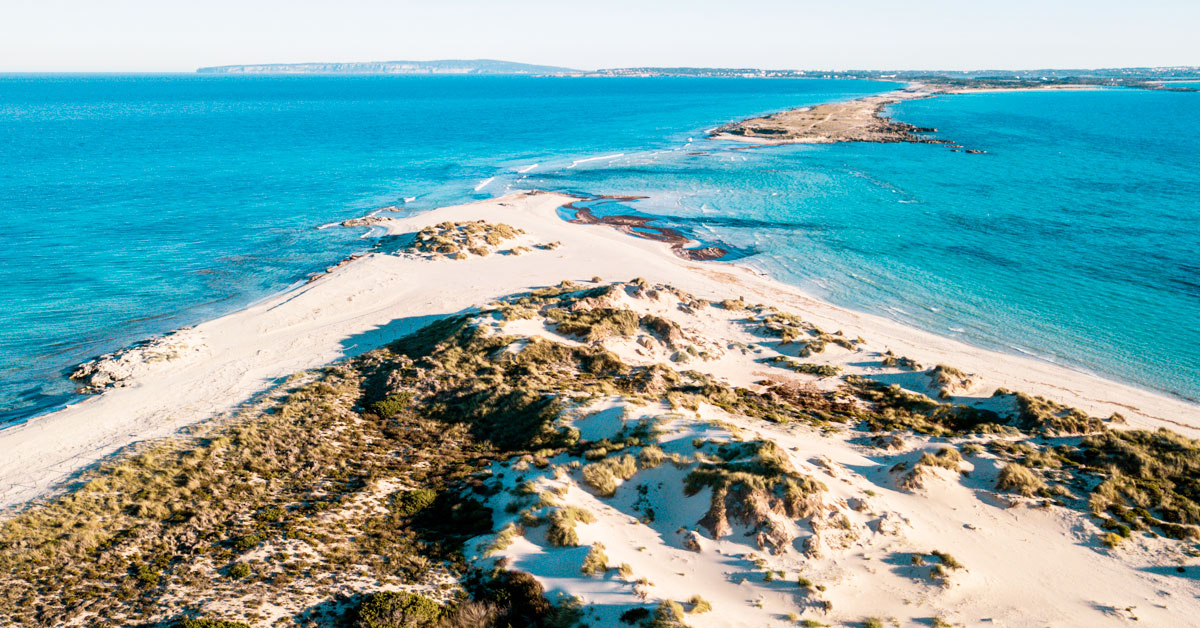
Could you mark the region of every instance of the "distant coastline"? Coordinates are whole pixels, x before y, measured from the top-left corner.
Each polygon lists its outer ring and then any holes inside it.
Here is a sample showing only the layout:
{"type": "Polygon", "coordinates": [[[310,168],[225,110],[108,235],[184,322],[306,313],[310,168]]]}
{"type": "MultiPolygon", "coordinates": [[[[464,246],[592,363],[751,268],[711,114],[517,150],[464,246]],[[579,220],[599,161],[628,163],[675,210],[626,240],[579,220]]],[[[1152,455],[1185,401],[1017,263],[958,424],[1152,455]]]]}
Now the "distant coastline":
{"type": "Polygon", "coordinates": [[[488,59],[472,60],[446,60],[416,61],[404,60],[361,62],[318,62],[296,63],[244,64],[203,67],[196,69],[197,73],[210,74],[409,74],[419,75],[438,74],[455,75],[504,74],[527,75],[568,75],[581,74],[580,70],[563,67],[528,64],[488,59]]]}
{"type": "Polygon", "coordinates": [[[1100,86],[1193,91],[1189,88],[1178,88],[1170,83],[1200,81],[1200,66],[1143,67],[1129,68],[1009,70],[812,70],[790,69],[649,66],[606,68],[591,70],[490,59],[445,59],[441,60],[399,60],[356,62],[321,62],[238,64],[200,67],[195,72],[209,74],[399,74],[583,76],[595,77],[644,78],[648,77],[721,78],[849,79],[904,82],[934,85],[944,89],[965,88],[1022,88],[1100,86]]]}

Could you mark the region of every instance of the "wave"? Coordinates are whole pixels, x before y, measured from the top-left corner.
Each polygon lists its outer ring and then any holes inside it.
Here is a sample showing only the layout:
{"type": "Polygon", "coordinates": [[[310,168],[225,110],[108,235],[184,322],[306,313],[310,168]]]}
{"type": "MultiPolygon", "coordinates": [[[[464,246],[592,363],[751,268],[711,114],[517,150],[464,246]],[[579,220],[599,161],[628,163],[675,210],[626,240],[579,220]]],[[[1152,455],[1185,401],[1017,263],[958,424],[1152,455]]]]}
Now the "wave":
{"type": "Polygon", "coordinates": [[[595,161],[615,159],[624,156],[626,153],[620,153],[611,155],[587,158],[573,161],[567,169],[572,169],[581,164],[595,161]]]}
{"type": "Polygon", "coordinates": [[[531,165],[520,168],[516,170],[517,173],[522,174],[527,173],[538,167],[539,164],[536,163],[531,165]]]}
{"type": "Polygon", "coordinates": [[[496,177],[492,176],[484,180],[476,186],[475,185],[474,191],[478,192],[494,181],[496,177]]]}

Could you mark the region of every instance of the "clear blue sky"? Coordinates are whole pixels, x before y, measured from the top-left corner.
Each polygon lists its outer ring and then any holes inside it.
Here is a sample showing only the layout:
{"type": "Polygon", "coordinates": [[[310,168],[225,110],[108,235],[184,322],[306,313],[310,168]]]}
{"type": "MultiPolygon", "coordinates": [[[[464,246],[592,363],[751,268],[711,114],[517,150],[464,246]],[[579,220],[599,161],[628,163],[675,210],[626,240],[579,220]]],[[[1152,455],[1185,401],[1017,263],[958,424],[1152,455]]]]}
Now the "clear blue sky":
{"type": "Polygon", "coordinates": [[[289,0],[3,0],[0,9],[0,71],[190,71],[200,66],[243,63],[458,58],[492,58],[590,69],[634,65],[676,65],[818,69],[939,69],[1200,65],[1200,0],[821,0],[589,0],[343,0],[336,2],[289,0]]]}

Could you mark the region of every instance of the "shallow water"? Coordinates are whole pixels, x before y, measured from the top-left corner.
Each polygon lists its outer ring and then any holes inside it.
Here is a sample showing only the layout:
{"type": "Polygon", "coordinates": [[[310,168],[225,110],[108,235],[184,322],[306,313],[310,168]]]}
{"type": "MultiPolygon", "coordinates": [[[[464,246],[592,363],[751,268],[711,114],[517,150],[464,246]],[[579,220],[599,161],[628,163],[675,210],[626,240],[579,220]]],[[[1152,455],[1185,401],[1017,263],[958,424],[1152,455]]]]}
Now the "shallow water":
{"type": "Polygon", "coordinates": [[[894,85],[864,82],[701,79],[549,79],[494,77],[53,77],[0,77],[0,222],[11,244],[0,251],[0,420],[18,420],[73,398],[62,370],[92,355],[239,308],[371,244],[367,229],[318,228],[390,204],[414,211],[531,187],[652,197],[617,210],[659,215],[702,238],[733,244],[749,263],[839,304],[881,314],[975,344],[1036,355],[1196,398],[1200,393],[1200,270],[1195,257],[1200,248],[1200,176],[1192,166],[1200,141],[1192,131],[1200,117],[1200,94],[1117,90],[1082,92],[978,94],[904,102],[896,115],[987,154],[964,154],[934,145],[793,146],[747,150],[701,138],[703,129],[751,114],[885,91],[894,85]]]}
{"type": "Polygon", "coordinates": [[[517,168],[678,145],[706,126],[801,103],[837,100],[891,88],[890,84],[835,81],[738,81],[694,79],[544,79],[511,77],[233,76],[50,76],[0,75],[0,226],[8,244],[0,249],[0,423],[19,419],[70,400],[72,388],[62,371],[89,357],[145,337],[229,312],[286,286],[370,244],[362,229],[318,228],[389,204],[420,210],[503,192],[484,181],[517,168]]]}
{"type": "Polygon", "coordinates": [[[1200,249],[1200,174],[1194,166],[1200,140],[1191,130],[1200,119],[1200,94],[1117,90],[1083,92],[1020,92],[964,95],[903,102],[892,109],[898,119],[939,129],[939,136],[987,153],[968,154],[933,145],[858,144],[783,147],[746,151],[717,150],[702,156],[673,155],[615,164],[571,176],[578,186],[613,193],[650,193],[654,198],[638,205],[646,213],[682,217],[698,231],[756,252],[747,262],[836,303],[874,312],[981,346],[1033,355],[1200,399],[1200,249]]]}

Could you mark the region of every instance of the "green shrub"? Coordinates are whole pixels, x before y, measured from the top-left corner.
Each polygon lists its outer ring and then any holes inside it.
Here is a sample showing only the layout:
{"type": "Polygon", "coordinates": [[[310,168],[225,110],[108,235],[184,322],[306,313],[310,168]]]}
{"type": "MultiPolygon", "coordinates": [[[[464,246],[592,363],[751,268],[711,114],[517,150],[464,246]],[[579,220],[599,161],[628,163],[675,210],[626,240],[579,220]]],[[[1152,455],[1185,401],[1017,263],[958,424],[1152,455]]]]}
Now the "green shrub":
{"type": "Polygon", "coordinates": [[[233,550],[238,553],[243,553],[255,547],[265,540],[262,536],[253,534],[251,535],[245,535],[237,538],[233,541],[232,546],[233,550]]]}
{"type": "Polygon", "coordinates": [[[199,619],[192,619],[184,619],[175,624],[175,628],[251,628],[248,624],[240,622],[221,620],[199,619]]]}
{"type": "Polygon", "coordinates": [[[135,569],[135,576],[139,584],[148,588],[156,586],[161,578],[161,573],[148,565],[138,565],[135,569]]]}
{"type": "Polygon", "coordinates": [[[647,619],[651,616],[651,611],[644,607],[637,607],[628,610],[622,613],[619,618],[622,622],[629,624],[637,624],[647,619]]]}
{"type": "Polygon", "coordinates": [[[286,513],[282,508],[276,507],[269,507],[263,509],[256,513],[254,517],[256,521],[265,523],[278,522],[282,520],[286,513]]]}
{"type": "Polygon", "coordinates": [[[796,371],[802,373],[824,378],[838,376],[841,372],[841,368],[835,365],[825,364],[798,363],[791,366],[796,371]]]}
{"type": "Polygon", "coordinates": [[[251,567],[247,563],[239,562],[229,568],[229,574],[232,578],[239,579],[245,578],[251,575],[252,571],[251,567]]]}
{"type": "Polygon", "coordinates": [[[371,406],[371,410],[376,414],[383,418],[391,418],[409,406],[413,398],[412,392],[404,392],[402,393],[390,395],[384,399],[376,402],[371,406]]]}
{"type": "Polygon", "coordinates": [[[411,516],[416,514],[427,508],[434,503],[438,496],[437,492],[431,489],[416,489],[414,490],[400,492],[393,497],[393,508],[400,514],[406,516],[411,516]]]}
{"type": "Polygon", "coordinates": [[[354,613],[356,628],[432,628],[443,616],[443,608],[435,602],[422,596],[404,592],[396,592],[386,591],[366,595],[354,613]]]}

